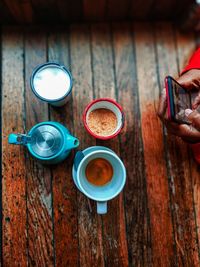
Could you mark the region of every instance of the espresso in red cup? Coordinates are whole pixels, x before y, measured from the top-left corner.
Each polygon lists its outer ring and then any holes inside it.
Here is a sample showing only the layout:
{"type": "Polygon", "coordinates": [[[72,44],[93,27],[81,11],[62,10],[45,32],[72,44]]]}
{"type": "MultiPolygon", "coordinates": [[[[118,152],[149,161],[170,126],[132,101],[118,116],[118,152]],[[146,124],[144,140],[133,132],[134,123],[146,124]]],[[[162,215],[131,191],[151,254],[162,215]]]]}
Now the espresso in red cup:
{"type": "Polygon", "coordinates": [[[107,98],[101,98],[93,101],[87,106],[84,112],[83,117],[84,125],[87,131],[94,137],[98,139],[105,140],[107,140],[113,138],[118,135],[121,131],[124,125],[124,114],[121,107],[115,100],[107,98]]]}

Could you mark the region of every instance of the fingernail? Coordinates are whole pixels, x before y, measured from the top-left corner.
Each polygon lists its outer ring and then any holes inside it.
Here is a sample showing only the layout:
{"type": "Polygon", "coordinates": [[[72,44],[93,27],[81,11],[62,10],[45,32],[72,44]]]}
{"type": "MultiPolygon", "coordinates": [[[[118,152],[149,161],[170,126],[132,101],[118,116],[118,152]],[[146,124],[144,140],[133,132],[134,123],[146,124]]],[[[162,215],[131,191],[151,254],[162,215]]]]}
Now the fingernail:
{"type": "Polygon", "coordinates": [[[186,109],[185,112],[186,117],[188,117],[193,111],[190,109],[186,109]]]}

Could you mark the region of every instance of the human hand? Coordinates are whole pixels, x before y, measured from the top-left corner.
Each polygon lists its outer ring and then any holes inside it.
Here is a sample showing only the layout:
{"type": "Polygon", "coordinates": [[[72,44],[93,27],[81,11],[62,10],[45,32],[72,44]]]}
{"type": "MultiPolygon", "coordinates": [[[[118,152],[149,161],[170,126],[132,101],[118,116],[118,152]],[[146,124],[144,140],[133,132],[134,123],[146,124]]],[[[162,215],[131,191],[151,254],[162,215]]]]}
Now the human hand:
{"type": "MultiPolygon", "coordinates": [[[[158,111],[158,115],[170,133],[180,137],[185,141],[191,143],[195,143],[200,142],[200,115],[197,111],[193,112],[190,110],[186,110],[185,114],[191,122],[191,125],[183,124],[178,124],[169,120],[167,117],[166,113],[167,109],[167,102],[166,91],[167,90],[163,89],[160,99],[158,111]]],[[[181,76],[176,80],[184,87],[189,90],[195,90],[195,93],[192,93],[193,98],[192,99],[192,108],[195,109],[200,105],[200,70],[196,69],[192,69],[181,76]]]]}
{"type": "Polygon", "coordinates": [[[192,97],[192,108],[195,109],[200,105],[200,69],[192,69],[181,75],[177,80],[177,82],[185,88],[189,90],[193,90],[192,97]]]}

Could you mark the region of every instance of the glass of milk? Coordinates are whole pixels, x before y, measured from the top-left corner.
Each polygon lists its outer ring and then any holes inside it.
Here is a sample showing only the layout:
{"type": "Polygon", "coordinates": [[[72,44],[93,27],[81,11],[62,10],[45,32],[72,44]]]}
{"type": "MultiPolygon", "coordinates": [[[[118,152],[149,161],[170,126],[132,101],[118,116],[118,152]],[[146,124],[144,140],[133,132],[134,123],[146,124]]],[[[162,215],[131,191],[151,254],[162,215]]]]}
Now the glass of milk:
{"type": "Polygon", "coordinates": [[[47,62],[47,63],[37,66],[33,72],[31,76],[30,82],[31,88],[34,94],[41,100],[47,102],[52,105],[55,106],[61,106],[65,104],[68,100],[71,95],[71,94],[73,83],[72,77],[70,72],[63,66],[57,63],[51,62],[47,62]]]}

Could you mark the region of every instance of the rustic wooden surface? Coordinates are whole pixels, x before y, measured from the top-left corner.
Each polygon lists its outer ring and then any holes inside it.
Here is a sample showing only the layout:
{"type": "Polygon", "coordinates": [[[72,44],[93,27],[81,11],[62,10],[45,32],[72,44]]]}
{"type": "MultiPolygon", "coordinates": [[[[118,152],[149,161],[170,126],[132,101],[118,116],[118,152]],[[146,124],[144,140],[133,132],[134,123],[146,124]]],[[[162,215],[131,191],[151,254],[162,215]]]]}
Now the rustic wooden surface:
{"type": "Polygon", "coordinates": [[[191,152],[187,145],[167,133],[157,117],[155,112],[164,77],[168,73],[176,78],[196,47],[198,41],[193,34],[182,35],[171,23],[124,23],[73,24],[62,29],[3,27],[1,34],[2,144],[2,177],[1,190],[2,196],[1,245],[1,265],[6,267],[23,266],[93,267],[128,266],[181,266],[185,267],[200,266],[200,252],[199,248],[200,234],[200,169],[193,160],[191,152]],[[69,128],[72,133],[80,139],[80,149],[95,145],[105,145],[114,150],[122,159],[127,169],[127,180],[125,188],[122,193],[108,204],[108,214],[101,216],[96,214],[96,203],[90,201],[91,209],[85,196],[76,189],[71,176],[74,152],[62,163],[56,166],[44,167],[32,158],[23,147],[8,145],[7,140],[9,132],[22,132],[30,129],[34,124],[45,120],[53,120],[61,122],[69,128]],[[36,99],[30,90],[29,79],[34,66],[49,60],[61,62],[71,70],[74,78],[74,87],[71,101],[61,108],[53,108],[36,99]],[[116,99],[122,106],[126,115],[126,124],[122,134],[113,140],[104,142],[93,139],[83,128],[82,114],[85,107],[93,98],[110,97],[116,99]]]}
{"type": "Polygon", "coordinates": [[[99,1],[91,0],[11,0],[0,0],[0,23],[20,23],[18,24],[27,23],[27,24],[34,23],[49,23],[56,24],[68,21],[97,21],[112,20],[135,19],[175,19],[180,19],[180,15],[185,14],[190,6],[196,1],[194,0],[142,0],[138,1],[132,0],[97,0],[99,1]]]}

